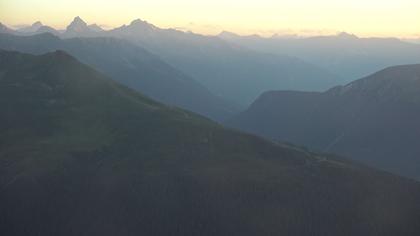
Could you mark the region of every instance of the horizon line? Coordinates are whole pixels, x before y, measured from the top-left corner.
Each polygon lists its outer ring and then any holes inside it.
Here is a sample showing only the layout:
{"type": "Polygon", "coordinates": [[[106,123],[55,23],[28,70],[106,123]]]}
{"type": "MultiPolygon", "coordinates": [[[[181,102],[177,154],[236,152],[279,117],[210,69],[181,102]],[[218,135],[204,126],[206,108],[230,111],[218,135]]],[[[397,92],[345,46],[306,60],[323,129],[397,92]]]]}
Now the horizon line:
{"type": "MultiPolygon", "coordinates": [[[[413,40],[420,40],[420,33],[415,33],[407,34],[404,36],[388,35],[373,33],[368,36],[364,36],[344,30],[324,29],[293,29],[289,28],[285,29],[261,30],[256,30],[248,29],[249,33],[241,33],[230,30],[227,30],[220,27],[218,33],[206,33],[194,31],[194,30],[185,26],[176,26],[162,27],[141,18],[136,18],[125,24],[112,26],[95,22],[91,23],[86,22],[81,16],[75,16],[71,22],[67,23],[67,26],[58,27],[55,25],[44,24],[40,19],[32,23],[10,24],[4,23],[4,21],[0,21],[1,24],[13,30],[19,31],[19,30],[39,22],[44,26],[48,26],[58,31],[65,31],[68,26],[77,18],[79,18],[89,26],[92,25],[97,25],[105,31],[109,31],[115,29],[125,26],[131,25],[134,21],[139,20],[163,30],[171,29],[181,31],[187,33],[192,33],[207,36],[218,36],[223,33],[230,33],[242,37],[252,37],[271,38],[278,37],[303,38],[320,37],[337,36],[344,34],[362,39],[365,38],[389,38],[413,40]],[[255,31],[254,34],[250,32],[255,31]],[[265,33],[261,32],[265,30],[265,33]]],[[[193,22],[189,23],[193,25],[193,22]]]]}

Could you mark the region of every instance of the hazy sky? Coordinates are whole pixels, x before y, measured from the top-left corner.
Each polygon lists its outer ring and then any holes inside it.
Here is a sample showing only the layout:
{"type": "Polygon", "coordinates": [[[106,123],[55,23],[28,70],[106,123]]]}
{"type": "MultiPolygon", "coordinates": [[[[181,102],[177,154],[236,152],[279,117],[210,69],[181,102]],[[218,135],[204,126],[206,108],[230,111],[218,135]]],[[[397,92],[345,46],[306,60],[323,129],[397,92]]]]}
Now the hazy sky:
{"type": "Polygon", "coordinates": [[[191,29],[196,32],[211,34],[217,33],[223,29],[243,34],[256,33],[271,34],[277,32],[283,33],[304,32],[311,34],[326,32],[346,31],[363,36],[392,36],[407,37],[420,36],[420,0],[200,0],[92,0],[0,0],[0,21],[11,26],[26,24],[39,20],[46,24],[59,28],[64,28],[75,16],[79,16],[89,23],[96,23],[110,27],[114,27],[129,23],[132,19],[141,18],[163,28],[175,27],[191,29]]]}

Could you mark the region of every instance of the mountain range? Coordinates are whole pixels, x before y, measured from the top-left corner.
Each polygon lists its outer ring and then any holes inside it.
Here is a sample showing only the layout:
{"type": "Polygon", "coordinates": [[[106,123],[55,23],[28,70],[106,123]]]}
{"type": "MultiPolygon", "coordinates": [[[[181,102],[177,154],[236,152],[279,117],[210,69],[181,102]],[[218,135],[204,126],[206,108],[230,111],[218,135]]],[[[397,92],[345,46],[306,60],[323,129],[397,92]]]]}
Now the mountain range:
{"type": "Polygon", "coordinates": [[[313,65],[294,57],[257,52],[225,41],[215,36],[207,36],[171,29],[161,29],[143,20],[135,20],[129,25],[120,27],[109,31],[107,35],[125,39],[142,46],[159,56],[170,64],[192,76],[214,93],[241,106],[247,106],[260,94],[266,90],[276,88],[302,90],[322,90],[337,84],[335,75],[313,65]]]}
{"type": "Polygon", "coordinates": [[[300,145],[306,146],[319,151],[337,153],[382,169],[413,178],[420,179],[420,148],[418,144],[418,137],[420,130],[418,123],[420,119],[420,65],[405,65],[390,67],[344,86],[335,87],[325,92],[270,91],[263,94],[245,111],[229,121],[228,125],[278,141],[285,141],[300,145]]]}
{"type": "Polygon", "coordinates": [[[45,26],[39,21],[36,22],[29,26],[23,27],[19,29],[19,32],[26,33],[34,33],[38,32],[41,28],[41,27],[45,26]]]}
{"type": "Polygon", "coordinates": [[[296,37],[284,37],[274,36],[270,38],[264,38],[257,35],[243,36],[228,32],[223,32],[218,36],[225,40],[256,51],[293,56],[324,69],[334,74],[338,75],[338,84],[344,85],[352,81],[366,76],[374,72],[389,66],[420,63],[420,44],[406,42],[396,38],[361,38],[351,34],[343,32],[336,35],[328,36],[319,36],[302,38],[296,37]]]}
{"type": "MultiPolygon", "coordinates": [[[[336,85],[342,85],[389,66],[407,64],[420,63],[420,45],[393,38],[361,38],[345,32],[330,36],[317,36],[304,38],[275,36],[269,38],[265,38],[258,35],[242,36],[225,31],[217,36],[208,36],[171,29],[163,29],[140,19],[134,20],[130,24],[109,30],[104,30],[95,24],[89,25],[79,17],[75,17],[72,23],[62,33],[47,26],[35,33],[49,32],[64,38],[81,37],[115,37],[124,39],[144,48],[157,55],[168,63],[192,77],[205,86],[213,93],[242,107],[246,107],[262,93],[268,90],[322,91],[336,85]]],[[[15,34],[29,34],[18,30],[15,34]]]]}
{"type": "MultiPolygon", "coordinates": [[[[261,53],[233,44],[214,36],[207,36],[171,29],[162,29],[140,19],[134,20],[128,25],[105,31],[101,30],[97,31],[88,26],[80,17],[76,17],[64,32],[57,34],[62,38],[85,37],[113,37],[126,40],[143,48],[158,56],[169,64],[190,76],[209,89],[212,93],[240,106],[246,107],[262,93],[269,89],[278,89],[311,90],[321,91],[338,84],[335,75],[321,68],[294,57],[268,53],[261,53]]],[[[18,31],[14,34],[23,34],[18,31]]]]}
{"type": "Polygon", "coordinates": [[[311,235],[414,236],[420,234],[420,185],[416,182],[375,170],[332,156],[313,153],[288,145],[269,142],[257,137],[230,130],[192,113],[155,102],[81,63],[63,50],[37,56],[0,50],[0,105],[3,110],[0,117],[0,235],[177,235],[311,235]]]}
{"type": "MultiPolygon", "coordinates": [[[[260,94],[269,89],[288,90],[321,91],[333,86],[346,84],[356,79],[364,77],[383,68],[396,65],[420,63],[420,45],[411,41],[394,38],[361,38],[355,35],[344,32],[329,36],[319,36],[305,37],[274,35],[268,38],[257,35],[242,36],[225,30],[216,37],[202,35],[171,29],[162,29],[142,20],[134,20],[131,24],[105,31],[93,25],[89,26],[77,16],[71,24],[84,25],[84,30],[78,33],[73,33],[67,30],[60,34],[49,29],[41,31],[53,33],[62,37],[77,37],[112,36],[127,39],[146,48],[179,69],[192,76],[215,93],[219,94],[232,101],[244,106],[248,105],[260,94]],[[208,77],[208,71],[220,71],[217,79],[208,77]],[[281,70],[269,67],[267,71],[262,69],[269,64],[276,64],[281,70]],[[245,84],[243,88],[234,87],[238,80],[245,84]],[[255,78],[263,77],[263,82],[254,84],[255,78]],[[242,92],[240,100],[231,94],[242,92]],[[222,57],[225,61],[216,59],[222,57]]],[[[15,31],[18,35],[22,31],[15,31]]]]}
{"type": "Polygon", "coordinates": [[[63,34],[63,37],[67,38],[78,37],[93,37],[100,36],[100,33],[104,31],[104,30],[97,25],[95,24],[89,25],[85,22],[79,17],[75,17],[74,19],[69,26],[67,26],[66,30],[63,34]]]}
{"type": "MultiPolygon", "coordinates": [[[[47,33],[30,36],[19,36],[8,34],[0,34],[0,48],[5,49],[37,54],[41,54],[57,50],[65,50],[83,62],[106,74],[118,82],[128,86],[152,98],[164,103],[177,106],[201,114],[217,121],[222,121],[233,115],[238,110],[237,106],[232,104],[213,94],[206,88],[192,78],[181,72],[139,46],[134,45],[124,40],[113,38],[78,38],[62,39],[47,33]]],[[[78,31],[78,27],[75,26],[74,32],[78,31]]]]}

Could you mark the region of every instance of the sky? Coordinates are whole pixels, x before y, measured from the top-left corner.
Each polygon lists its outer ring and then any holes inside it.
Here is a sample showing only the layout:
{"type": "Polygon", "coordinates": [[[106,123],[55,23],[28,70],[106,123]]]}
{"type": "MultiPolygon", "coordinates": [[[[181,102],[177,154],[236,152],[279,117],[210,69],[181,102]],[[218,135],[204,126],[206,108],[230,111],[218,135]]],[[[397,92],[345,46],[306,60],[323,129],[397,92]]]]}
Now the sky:
{"type": "Polygon", "coordinates": [[[271,35],[276,33],[281,34],[295,34],[308,35],[327,34],[344,31],[361,36],[412,37],[420,37],[420,0],[175,0],[66,0],[0,0],[0,22],[10,26],[19,26],[32,23],[39,20],[48,25],[58,28],[65,28],[75,16],[79,16],[89,23],[96,23],[106,28],[110,28],[128,24],[133,20],[140,18],[163,28],[176,28],[206,34],[216,34],[223,30],[231,31],[240,34],[252,34],[271,35]]]}

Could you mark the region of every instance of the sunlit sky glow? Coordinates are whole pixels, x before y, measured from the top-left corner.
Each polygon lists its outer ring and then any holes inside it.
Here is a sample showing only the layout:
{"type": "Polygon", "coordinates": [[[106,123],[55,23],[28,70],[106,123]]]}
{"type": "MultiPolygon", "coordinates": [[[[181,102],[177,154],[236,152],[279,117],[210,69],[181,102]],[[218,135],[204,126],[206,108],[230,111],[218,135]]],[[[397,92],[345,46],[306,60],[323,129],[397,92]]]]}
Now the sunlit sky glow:
{"type": "Polygon", "coordinates": [[[420,37],[420,0],[200,0],[151,0],[147,1],[139,0],[0,0],[0,22],[10,26],[16,26],[30,24],[38,20],[56,28],[64,28],[75,16],[79,16],[89,23],[96,23],[107,28],[115,27],[129,23],[134,19],[140,18],[163,28],[177,28],[207,34],[218,34],[222,29],[242,34],[254,34],[271,35],[275,33],[286,34],[327,34],[340,31],[344,31],[364,36],[420,37]]]}

